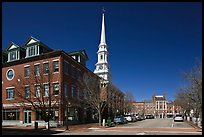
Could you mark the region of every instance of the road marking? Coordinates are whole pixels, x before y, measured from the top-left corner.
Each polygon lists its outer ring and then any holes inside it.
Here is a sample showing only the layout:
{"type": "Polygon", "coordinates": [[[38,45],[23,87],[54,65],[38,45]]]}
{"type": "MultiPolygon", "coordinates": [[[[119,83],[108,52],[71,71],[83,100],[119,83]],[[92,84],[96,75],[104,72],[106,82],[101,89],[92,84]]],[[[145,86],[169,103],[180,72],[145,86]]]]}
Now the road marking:
{"type": "Polygon", "coordinates": [[[135,134],[137,135],[145,135],[145,133],[143,132],[139,133],[135,134]]]}

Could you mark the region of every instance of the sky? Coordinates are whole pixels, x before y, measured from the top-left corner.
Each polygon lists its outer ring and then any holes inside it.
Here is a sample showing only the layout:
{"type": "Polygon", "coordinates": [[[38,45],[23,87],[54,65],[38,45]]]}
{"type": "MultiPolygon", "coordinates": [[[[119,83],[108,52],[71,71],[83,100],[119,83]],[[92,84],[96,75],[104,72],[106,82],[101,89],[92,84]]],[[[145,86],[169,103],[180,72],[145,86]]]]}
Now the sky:
{"type": "Polygon", "coordinates": [[[53,49],[69,52],[76,50],[85,49],[88,55],[87,68],[94,71],[97,60],[97,52],[100,41],[102,13],[102,8],[105,7],[105,18],[106,40],[108,47],[108,61],[110,66],[109,70],[112,75],[112,83],[120,89],[124,94],[127,90],[132,93],[136,101],[151,100],[153,94],[158,95],[165,95],[167,100],[174,100],[177,92],[179,88],[185,85],[182,73],[190,70],[194,66],[196,58],[201,60],[202,54],[202,2],[110,2],[2,2],[2,50],[5,50],[12,41],[21,47],[31,35],[53,49]]]}

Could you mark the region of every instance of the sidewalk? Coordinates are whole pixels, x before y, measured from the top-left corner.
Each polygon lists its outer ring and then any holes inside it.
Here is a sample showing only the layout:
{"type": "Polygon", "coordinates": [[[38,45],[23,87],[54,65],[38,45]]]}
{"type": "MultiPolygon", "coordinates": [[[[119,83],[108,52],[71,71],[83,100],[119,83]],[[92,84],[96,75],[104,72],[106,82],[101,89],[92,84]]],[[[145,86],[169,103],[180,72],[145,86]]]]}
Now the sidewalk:
{"type": "Polygon", "coordinates": [[[202,126],[199,126],[192,123],[194,122],[190,121],[187,121],[186,119],[186,122],[190,125],[195,128],[200,129],[202,130],[202,126]]]}
{"type": "MultiPolygon", "coordinates": [[[[77,132],[80,131],[78,132],[85,131],[90,131],[89,127],[90,128],[99,128],[98,123],[90,123],[88,124],[71,125],[68,125],[68,127],[69,131],[73,132],[77,132]]],[[[51,128],[49,129],[58,130],[64,130],[65,131],[66,130],[66,126],[62,126],[64,127],[59,127],[55,128],[57,127],[51,128]]]]}
{"type": "Polygon", "coordinates": [[[2,127],[2,131],[4,135],[17,135],[15,134],[19,135],[26,134],[35,135],[39,135],[56,134],[62,132],[84,132],[92,130],[88,128],[99,128],[98,123],[90,123],[88,124],[71,125],[68,125],[68,129],[70,130],[66,131],[66,126],[58,127],[50,127],[50,128],[49,132],[45,127],[46,126],[41,126],[37,128],[39,129],[35,129],[35,127],[31,126],[9,126],[3,125],[2,127]]]}

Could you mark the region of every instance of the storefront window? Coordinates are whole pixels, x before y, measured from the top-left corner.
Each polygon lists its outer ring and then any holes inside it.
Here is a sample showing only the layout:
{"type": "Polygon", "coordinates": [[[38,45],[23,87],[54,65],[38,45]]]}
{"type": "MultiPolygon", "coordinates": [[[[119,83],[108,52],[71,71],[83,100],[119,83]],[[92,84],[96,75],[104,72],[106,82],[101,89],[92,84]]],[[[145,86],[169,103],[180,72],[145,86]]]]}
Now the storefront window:
{"type": "Polygon", "coordinates": [[[3,112],[3,120],[19,120],[20,116],[20,112],[19,109],[4,109],[3,112]]]}
{"type": "MultiPolygon", "coordinates": [[[[54,109],[52,110],[51,111],[51,119],[49,119],[55,121],[58,120],[59,115],[58,112],[59,114],[58,109],[54,109]]],[[[40,115],[41,110],[37,110],[39,111],[36,111],[36,120],[43,120],[41,113],[40,115]]],[[[48,111],[48,110],[47,109],[47,111],[48,111]]]]}

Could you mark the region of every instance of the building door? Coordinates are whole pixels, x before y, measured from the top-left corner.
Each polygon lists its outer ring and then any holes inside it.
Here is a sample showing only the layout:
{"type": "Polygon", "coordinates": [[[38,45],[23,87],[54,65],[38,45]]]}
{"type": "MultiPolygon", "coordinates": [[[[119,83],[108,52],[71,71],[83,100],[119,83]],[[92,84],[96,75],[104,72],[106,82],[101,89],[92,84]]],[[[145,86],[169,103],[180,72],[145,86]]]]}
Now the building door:
{"type": "Polygon", "coordinates": [[[26,124],[30,124],[31,122],[31,110],[25,110],[24,113],[24,123],[26,124]]]}

